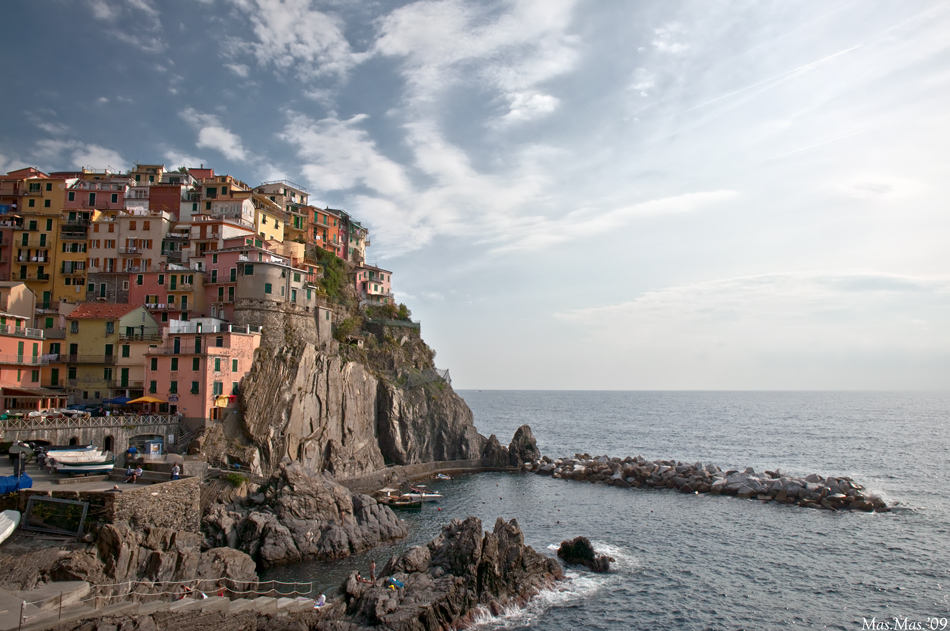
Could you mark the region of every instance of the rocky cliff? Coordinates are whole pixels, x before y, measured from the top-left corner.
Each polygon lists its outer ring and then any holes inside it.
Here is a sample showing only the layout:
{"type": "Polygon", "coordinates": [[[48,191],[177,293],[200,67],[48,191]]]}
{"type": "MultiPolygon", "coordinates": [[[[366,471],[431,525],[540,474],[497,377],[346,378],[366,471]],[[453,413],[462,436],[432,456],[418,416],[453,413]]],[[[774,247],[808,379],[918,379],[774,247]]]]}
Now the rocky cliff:
{"type": "MultiPolygon", "coordinates": [[[[243,463],[253,472],[268,476],[286,458],[315,471],[329,473],[340,479],[381,469],[388,464],[408,464],[438,460],[481,458],[487,440],[476,431],[470,409],[443,378],[435,376],[433,353],[418,336],[404,335],[397,339],[387,330],[376,327],[377,334],[364,333],[359,346],[333,342],[316,345],[306,341],[283,345],[265,344],[258,350],[253,369],[241,384],[242,413],[210,426],[197,447],[213,460],[243,463]]],[[[350,323],[364,321],[351,317],[346,320],[350,323]]]]}

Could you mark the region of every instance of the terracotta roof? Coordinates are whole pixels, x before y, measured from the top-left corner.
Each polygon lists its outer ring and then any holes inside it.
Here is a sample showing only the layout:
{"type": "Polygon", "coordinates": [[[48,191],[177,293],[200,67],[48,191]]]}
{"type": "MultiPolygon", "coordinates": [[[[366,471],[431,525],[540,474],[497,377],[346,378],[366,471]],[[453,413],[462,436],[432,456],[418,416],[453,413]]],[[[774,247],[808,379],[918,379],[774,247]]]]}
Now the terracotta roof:
{"type": "Polygon", "coordinates": [[[68,319],[95,319],[114,320],[120,318],[141,306],[134,304],[98,303],[83,303],[67,316],[68,319]]]}

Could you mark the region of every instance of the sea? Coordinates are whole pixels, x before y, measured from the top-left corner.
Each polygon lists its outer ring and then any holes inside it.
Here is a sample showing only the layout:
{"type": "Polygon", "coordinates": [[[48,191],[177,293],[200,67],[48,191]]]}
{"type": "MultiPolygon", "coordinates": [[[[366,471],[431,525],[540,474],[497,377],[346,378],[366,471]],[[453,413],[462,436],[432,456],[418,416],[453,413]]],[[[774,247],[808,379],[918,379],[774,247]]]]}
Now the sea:
{"type": "Polygon", "coordinates": [[[616,561],[606,576],[568,567],[569,580],[559,589],[542,594],[526,608],[480,617],[476,628],[555,631],[657,629],[715,630],[820,629],[947,629],[950,625],[950,393],[892,392],[799,392],[459,391],[473,411],[478,430],[507,444],[520,424],[530,425],[542,454],[555,458],[582,454],[713,463],[725,469],[783,470],[794,475],[848,476],[884,498],[895,509],[888,513],[835,512],[721,496],[682,494],[668,490],[625,489],[527,474],[487,473],[428,483],[446,497],[416,513],[402,513],[411,533],[406,540],[337,563],[296,565],[269,570],[261,578],[285,581],[314,581],[317,590],[332,596],[350,571],[366,571],[371,559],[381,567],[390,555],[432,539],[450,519],[476,515],[489,531],[498,517],[517,520],[529,545],[552,557],[561,541],[582,535],[616,561]]]}

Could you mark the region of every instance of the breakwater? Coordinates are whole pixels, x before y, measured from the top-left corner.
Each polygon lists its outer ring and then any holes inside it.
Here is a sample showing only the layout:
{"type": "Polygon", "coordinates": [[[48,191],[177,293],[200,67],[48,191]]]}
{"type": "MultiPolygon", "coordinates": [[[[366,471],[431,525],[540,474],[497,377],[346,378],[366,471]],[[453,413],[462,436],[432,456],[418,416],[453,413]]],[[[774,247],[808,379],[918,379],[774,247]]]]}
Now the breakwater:
{"type": "Polygon", "coordinates": [[[823,477],[815,473],[802,477],[790,476],[779,469],[757,473],[751,467],[744,470],[723,470],[716,465],[699,463],[688,464],[677,461],[648,461],[641,456],[621,458],[604,456],[592,457],[587,454],[575,454],[574,458],[552,459],[546,456],[524,465],[527,471],[562,479],[604,484],[624,488],[666,488],[685,493],[721,495],[799,505],[803,507],[833,510],[858,510],[870,512],[884,512],[891,510],[883,499],[871,493],[848,477],[823,477]]]}

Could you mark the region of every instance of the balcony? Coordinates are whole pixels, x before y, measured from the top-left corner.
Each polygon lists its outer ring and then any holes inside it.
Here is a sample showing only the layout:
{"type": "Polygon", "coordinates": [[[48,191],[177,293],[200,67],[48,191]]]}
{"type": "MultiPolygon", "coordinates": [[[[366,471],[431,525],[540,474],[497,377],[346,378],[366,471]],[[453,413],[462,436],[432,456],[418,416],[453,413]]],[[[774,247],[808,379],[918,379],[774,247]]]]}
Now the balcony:
{"type": "Polygon", "coordinates": [[[174,233],[170,232],[163,238],[167,240],[180,241],[187,241],[191,238],[189,233],[174,233]]]}
{"type": "Polygon", "coordinates": [[[61,356],[66,363],[77,364],[91,364],[114,365],[116,360],[116,355],[99,355],[77,354],[66,354],[61,356]]]}
{"type": "Polygon", "coordinates": [[[162,334],[120,334],[119,341],[162,341],[162,334]]]}
{"type": "Polygon", "coordinates": [[[21,248],[30,248],[49,249],[51,246],[51,242],[38,239],[30,239],[27,241],[20,240],[16,245],[21,248]]]}
{"type": "Polygon", "coordinates": [[[4,335],[15,335],[19,337],[31,337],[37,339],[43,339],[43,329],[31,329],[24,327],[14,327],[7,324],[0,324],[0,332],[4,335]]]}
{"type": "Polygon", "coordinates": [[[87,238],[87,234],[84,232],[63,232],[60,236],[60,240],[77,241],[85,241],[87,238]]]}
{"type": "Polygon", "coordinates": [[[65,276],[83,276],[87,273],[85,269],[77,268],[72,268],[70,269],[65,269],[61,271],[61,274],[65,276]]]}
{"type": "Polygon", "coordinates": [[[50,261],[49,257],[41,256],[33,256],[21,255],[17,257],[16,262],[21,263],[49,263],[50,261]]]}
{"type": "Polygon", "coordinates": [[[144,381],[140,380],[105,380],[106,387],[117,389],[140,389],[144,388],[144,381]]]}
{"type": "Polygon", "coordinates": [[[88,227],[91,223],[88,218],[78,218],[67,218],[62,220],[61,225],[65,227],[67,226],[71,226],[88,227]]]}
{"type": "Polygon", "coordinates": [[[0,364],[10,364],[26,366],[45,366],[49,364],[49,360],[50,359],[38,356],[35,357],[23,355],[12,355],[0,354],[0,364]]]}
{"type": "Polygon", "coordinates": [[[119,254],[122,255],[132,255],[132,256],[141,254],[140,248],[134,247],[129,247],[127,248],[119,248],[119,254]]]}
{"type": "Polygon", "coordinates": [[[51,278],[49,274],[33,274],[31,275],[21,276],[15,280],[25,281],[26,282],[36,282],[47,281],[51,278]]]}

